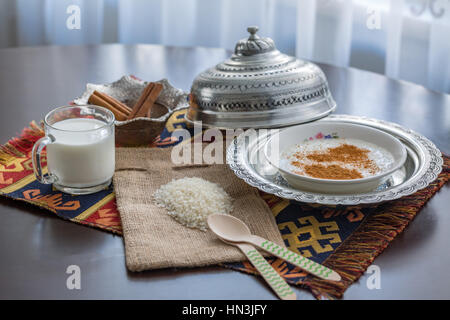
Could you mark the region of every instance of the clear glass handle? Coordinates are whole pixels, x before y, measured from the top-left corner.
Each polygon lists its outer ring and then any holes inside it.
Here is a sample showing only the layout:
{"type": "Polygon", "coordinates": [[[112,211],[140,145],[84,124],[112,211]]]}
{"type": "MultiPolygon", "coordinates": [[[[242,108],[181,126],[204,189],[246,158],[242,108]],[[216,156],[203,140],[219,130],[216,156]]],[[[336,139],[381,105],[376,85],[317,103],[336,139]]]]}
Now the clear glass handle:
{"type": "Polygon", "coordinates": [[[51,184],[56,181],[56,177],[50,173],[44,176],[41,163],[41,153],[44,148],[49,144],[53,143],[55,141],[53,136],[45,136],[37,141],[33,147],[32,152],[32,161],[34,173],[37,179],[40,183],[47,184],[51,184]]]}

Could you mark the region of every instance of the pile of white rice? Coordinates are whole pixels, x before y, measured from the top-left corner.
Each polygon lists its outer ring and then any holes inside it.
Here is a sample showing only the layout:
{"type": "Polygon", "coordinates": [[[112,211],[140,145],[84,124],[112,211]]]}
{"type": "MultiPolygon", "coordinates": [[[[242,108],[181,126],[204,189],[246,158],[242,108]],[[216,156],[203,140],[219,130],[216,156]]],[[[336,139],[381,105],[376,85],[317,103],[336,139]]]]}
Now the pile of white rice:
{"type": "Polygon", "coordinates": [[[225,214],[229,214],[232,210],[232,198],[218,185],[198,177],[185,178],[174,180],[162,186],[153,194],[153,199],[155,204],[166,209],[168,214],[182,224],[191,228],[195,228],[206,231],[207,227],[207,216],[214,213],[225,214]]]}

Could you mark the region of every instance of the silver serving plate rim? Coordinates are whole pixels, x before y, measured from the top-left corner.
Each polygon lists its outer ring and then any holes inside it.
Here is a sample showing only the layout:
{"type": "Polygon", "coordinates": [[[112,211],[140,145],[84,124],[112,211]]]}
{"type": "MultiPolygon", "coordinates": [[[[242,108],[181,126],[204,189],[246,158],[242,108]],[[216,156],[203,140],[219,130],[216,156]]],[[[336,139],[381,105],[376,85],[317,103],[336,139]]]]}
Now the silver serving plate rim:
{"type": "Polygon", "coordinates": [[[284,186],[280,184],[265,178],[257,173],[246,160],[245,132],[236,138],[227,149],[227,164],[236,175],[247,183],[267,193],[276,195],[282,198],[308,203],[327,205],[348,205],[375,204],[400,198],[414,193],[426,187],[437,178],[442,169],[443,163],[443,159],[440,151],[430,140],[418,133],[412,130],[391,122],[365,117],[346,115],[332,115],[319,121],[338,121],[354,123],[371,126],[394,134],[406,141],[413,147],[418,159],[414,161],[415,165],[414,173],[404,182],[387,190],[377,191],[361,194],[349,194],[345,195],[323,194],[303,191],[284,186]]]}

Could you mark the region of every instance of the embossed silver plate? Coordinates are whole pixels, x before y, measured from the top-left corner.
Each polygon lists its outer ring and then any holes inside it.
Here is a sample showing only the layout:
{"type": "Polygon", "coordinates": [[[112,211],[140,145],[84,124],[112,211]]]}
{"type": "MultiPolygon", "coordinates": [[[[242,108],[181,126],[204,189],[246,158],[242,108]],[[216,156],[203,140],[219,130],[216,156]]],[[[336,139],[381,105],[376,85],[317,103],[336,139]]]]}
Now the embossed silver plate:
{"type": "Polygon", "coordinates": [[[395,172],[379,185],[377,189],[369,193],[340,195],[314,193],[298,190],[291,187],[281,176],[265,159],[261,150],[265,141],[270,137],[270,130],[259,130],[256,139],[248,139],[250,132],[245,132],[235,139],[227,151],[227,163],[237,176],[253,186],[263,191],[283,198],[295,200],[302,202],[326,205],[347,205],[372,204],[397,199],[414,193],[419,190],[424,188],[437,178],[442,169],[443,161],[441,153],[432,142],[425,137],[411,130],[394,123],[370,118],[346,115],[332,115],[319,121],[352,123],[377,128],[395,136],[404,144],[407,150],[408,156],[404,166],[395,172]]]}

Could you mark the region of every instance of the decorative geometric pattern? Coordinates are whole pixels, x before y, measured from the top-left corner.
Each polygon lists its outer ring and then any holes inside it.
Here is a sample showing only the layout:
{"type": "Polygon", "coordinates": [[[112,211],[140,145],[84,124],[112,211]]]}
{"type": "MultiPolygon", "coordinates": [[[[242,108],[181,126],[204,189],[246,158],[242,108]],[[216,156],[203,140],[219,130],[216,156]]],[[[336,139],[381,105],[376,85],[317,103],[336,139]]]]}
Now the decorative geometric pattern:
{"type": "Polygon", "coordinates": [[[331,244],[338,244],[342,242],[338,232],[339,228],[335,221],[324,222],[320,222],[313,216],[308,216],[297,219],[301,226],[302,227],[298,227],[295,221],[290,221],[279,224],[278,226],[281,232],[287,229],[287,232],[282,233],[282,237],[292,250],[306,257],[310,257],[316,254],[333,251],[333,248],[331,244]],[[321,229],[325,229],[325,233],[322,233],[321,229]],[[328,233],[331,231],[336,231],[333,233],[328,233]]]}
{"type": "MultiPolygon", "coordinates": [[[[262,197],[273,212],[281,234],[289,249],[338,272],[343,280],[338,283],[332,283],[309,275],[300,268],[281,259],[271,258],[267,260],[287,282],[305,287],[313,293],[315,297],[322,299],[340,298],[348,286],[359,278],[374,259],[408,224],[432,196],[448,181],[450,174],[450,159],[445,157],[444,169],[436,181],[426,188],[410,196],[383,204],[377,207],[345,206],[327,207],[304,204],[279,198],[272,195],[261,193],[262,197]]],[[[107,189],[92,195],[73,196],[62,193],[48,185],[43,185],[36,181],[32,170],[30,153],[35,142],[44,135],[41,125],[32,122],[29,127],[24,129],[20,137],[14,138],[0,148],[0,195],[33,204],[46,209],[63,219],[115,233],[120,235],[122,230],[119,213],[116,206],[113,186],[107,189]]],[[[161,147],[174,146],[177,142],[170,136],[175,129],[187,129],[193,134],[193,128],[188,126],[184,120],[185,109],[173,113],[154,146],[161,147]]],[[[222,266],[249,273],[256,274],[256,270],[248,261],[240,263],[229,263],[222,266]]],[[[42,163],[45,167],[45,156],[42,163]]]]}

